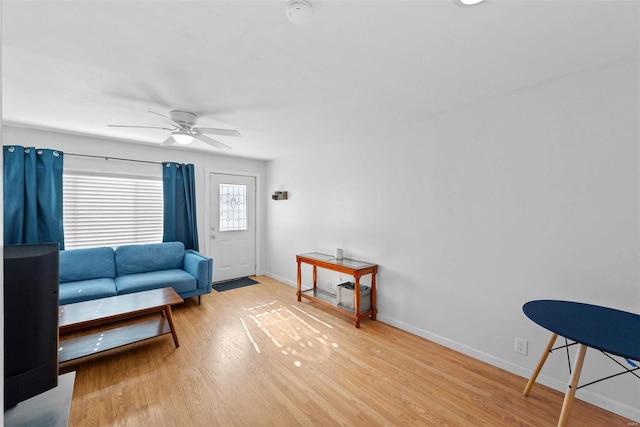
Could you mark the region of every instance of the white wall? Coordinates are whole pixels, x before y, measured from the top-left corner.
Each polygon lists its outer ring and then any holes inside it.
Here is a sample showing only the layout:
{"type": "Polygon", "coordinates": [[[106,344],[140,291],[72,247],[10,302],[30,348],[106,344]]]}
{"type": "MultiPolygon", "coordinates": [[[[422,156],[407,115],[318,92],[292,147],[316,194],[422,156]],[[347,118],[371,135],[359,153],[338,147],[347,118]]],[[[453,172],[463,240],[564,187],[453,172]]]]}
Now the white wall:
{"type": "MultiPolygon", "coordinates": [[[[56,149],[65,151],[64,166],[66,170],[101,171],[117,173],[161,176],[161,165],[125,161],[88,158],[68,155],[69,153],[122,158],[155,162],[168,162],[191,163],[195,166],[198,233],[200,252],[209,255],[208,233],[205,228],[206,204],[207,198],[205,192],[208,169],[242,172],[261,176],[265,174],[266,163],[261,161],[180,149],[156,146],[149,146],[82,136],[9,126],[2,126],[3,145],[17,145],[56,149]]],[[[262,228],[259,223],[257,240],[262,245],[257,248],[257,268],[259,272],[263,269],[261,256],[264,252],[264,241],[262,228]]],[[[259,180],[261,186],[256,190],[264,194],[264,180],[259,180]]],[[[263,206],[258,206],[258,218],[263,217],[263,206]]]]}
{"type": "MultiPolygon", "coordinates": [[[[640,235],[639,66],[634,61],[568,77],[432,117],[364,132],[357,141],[344,141],[337,134],[335,144],[266,163],[252,160],[6,126],[2,127],[3,144],[55,148],[66,152],[156,161],[190,162],[196,165],[199,237],[202,248],[207,237],[204,229],[205,169],[235,170],[267,175],[259,189],[266,204],[259,208],[261,245],[258,269],[291,284],[295,283],[295,254],[310,251],[333,252],[337,246],[345,249],[347,256],[380,264],[378,300],[379,319],[526,377],[534,367],[549,334],[522,315],[521,304],[536,298],[561,298],[600,304],[640,313],[639,240],[640,235]],[[528,357],[513,353],[515,335],[530,340],[528,357]],[[269,195],[276,190],[289,190],[288,201],[271,201],[269,195]]],[[[640,421],[640,387],[637,378],[627,375],[578,391],[577,397],[640,421]]],[[[73,168],[145,173],[154,165],[65,157],[66,166],[73,168]]],[[[539,381],[563,391],[568,376],[564,356],[554,353],[546,364],[539,381]]],[[[596,352],[588,353],[583,377],[587,380],[617,371],[596,352]]],[[[321,277],[321,284],[329,280],[335,285],[341,278],[328,274],[321,277]]]]}
{"type": "MultiPolygon", "coordinates": [[[[528,378],[548,340],[549,333],[526,318],[520,307],[529,300],[547,298],[577,300],[640,313],[639,240],[640,225],[639,104],[638,62],[630,61],[551,81],[541,85],[490,99],[430,118],[423,118],[364,133],[356,142],[337,139],[334,145],[271,161],[268,167],[267,190],[289,190],[289,201],[266,201],[267,269],[271,276],[295,284],[295,254],[311,251],[333,253],[338,246],[344,248],[348,257],[379,263],[378,319],[454,348],[528,378]],[[529,356],[514,353],[514,336],[529,340],[529,356]]],[[[577,391],[577,397],[636,420],[640,420],[640,382],[630,374],[577,391]]],[[[568,374],[564,355],[553,353],[538,380],[564,392],[568,374]]],[[[582,377],[585,381],[619,371],[594,351],[588,352],[582,377]]],[[[320,284],[341,279],[325,273],[320,284]]]]}

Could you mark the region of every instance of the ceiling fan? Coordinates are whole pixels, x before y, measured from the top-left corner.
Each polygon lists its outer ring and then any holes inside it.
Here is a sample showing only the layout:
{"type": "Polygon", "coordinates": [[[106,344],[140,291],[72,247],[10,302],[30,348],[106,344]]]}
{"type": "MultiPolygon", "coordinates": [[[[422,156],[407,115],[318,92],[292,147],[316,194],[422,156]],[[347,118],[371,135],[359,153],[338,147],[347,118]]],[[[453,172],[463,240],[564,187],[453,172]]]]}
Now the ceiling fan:
{"type": "Polygon", "coordinates": [[[122,125],[109,124],[108,127],[140,128],[149,129],[163,129],[171,132],[171,135],[160,145],[171,145],[175,143],[183,145],[189,144],[195,139],[220,149],[231,149],[228,145],[204,135],[207,134],[238,137],[241,136],[238,131],[225,129],[196,127],[198,116],[194,113],[178,110],[171,110],[168,116],[155,112],[149,110],[149,113],[158,115],[166,119],[170,122],[172,127],[144,126],[122,125]]]}

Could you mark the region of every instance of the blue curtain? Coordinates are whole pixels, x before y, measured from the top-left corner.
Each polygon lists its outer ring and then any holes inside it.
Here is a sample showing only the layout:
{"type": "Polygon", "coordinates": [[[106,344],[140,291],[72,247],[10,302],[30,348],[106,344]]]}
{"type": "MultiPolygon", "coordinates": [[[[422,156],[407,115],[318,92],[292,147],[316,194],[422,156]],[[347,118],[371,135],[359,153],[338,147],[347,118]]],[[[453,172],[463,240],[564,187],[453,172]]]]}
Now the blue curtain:
{"type": "Polygon", "coordinates": [[[194,164],[182,164],[167,162],[163,164],[164,223],[163,241],[182,241],[187,249],[199,250],[197,229],[196,210],[196,200],[194,170],[194,164]]]}
{"type": "Polygon", "coordinates": [[[62,251],[64,247],[62,195],[63,152],[49,149],[37,149],[33,147],[11,146],[3,146],[3,180],[4,244],[16,244],[58,242],[62,251]]]}

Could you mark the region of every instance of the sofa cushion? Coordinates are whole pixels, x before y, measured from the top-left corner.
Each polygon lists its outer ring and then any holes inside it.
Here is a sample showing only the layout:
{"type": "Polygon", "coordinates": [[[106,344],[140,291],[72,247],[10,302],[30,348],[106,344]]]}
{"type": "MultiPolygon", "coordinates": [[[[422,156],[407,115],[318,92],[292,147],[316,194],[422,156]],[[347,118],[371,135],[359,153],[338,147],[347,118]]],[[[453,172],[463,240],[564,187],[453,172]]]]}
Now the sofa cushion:
{"type": "Polygon", "coordinates": [[[115,280],[118,295],[166,287],[173,287],[177,293],[181,293],[196,290],[197,286],[196,279],[188,273],[180,269],[171,269],[173,270],[156,271],[119,276],[115,280]]]}
{"type": "Polygon", "coordinates": [[[116,295],[116,286],[114,280],[110,278],[100,278],[96,279],[84,280],[66,283],[61,283],[59,287],[59,304],[62,305],[83,301],[97,299],[114,296],[116,295]]]}
{"type": "Polygon", "coordinates": [[[116,272],[114,258],[114,250],[110,247],[98,247],[100,248],[77,249],[59,251],[59,275],[60,283],[79,281],[100,278],[115,278],[116,272]]]}
{"type": "Polygon", "coordinates": [[[115,249],[115,254],[116,274],[119,276],[141,273],[174,269],[182,269],[185,249],[183,242],[164,242],[166,243],[131,245],[121,246],[115,249]]]}

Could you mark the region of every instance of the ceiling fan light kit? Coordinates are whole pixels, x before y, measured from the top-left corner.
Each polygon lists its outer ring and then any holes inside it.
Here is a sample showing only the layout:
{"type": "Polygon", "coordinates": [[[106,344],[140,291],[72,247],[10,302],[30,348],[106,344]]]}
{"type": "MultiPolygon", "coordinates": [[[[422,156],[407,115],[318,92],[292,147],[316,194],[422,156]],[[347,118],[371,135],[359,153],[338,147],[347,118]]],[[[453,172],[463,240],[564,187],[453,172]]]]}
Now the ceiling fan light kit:
{"type": "Polygon", "coordinates": [[[187,145],[193,142],[194,138],[193,136],[182,130],[180,130],[173,133],[172,134],[173,139],[179,144],[183,145],[187,145]]]}
{"type": "Polygon", "coordinates": [[[199,117],[193,113],[180,110],[170,110],[169,116],[151,111],[148,112],[163,117],[172,123],[172,128],[152,126],[108,125],[110,127],[138,128],[151,129],[160,129],[170,131],[171,135],[160,145],[171,145],[175,143],[182,145],[187,145],[196,140],[200,141],[219,149],[228,149],[232,148],[221,142],[206,136],[203,134],[209,134],[238,137],[242,135],[236,130],[212,128],[195,127],[199,117]]]}
{"type": "Polygon", "coordinates": [[[459,6],[463,7],[474,6],[485,2],[487,0],[453,0],[454,3],[459,6]]]}
{"type": "Polygon", "coordinates": [[[313,9],[311,5],[308,1],[304,0],[293,0],[288,3],[286,9],[286,13],[287,19],[291,22],[296,25],[303,25],[308,23],[311,19],[313,9]]]}

